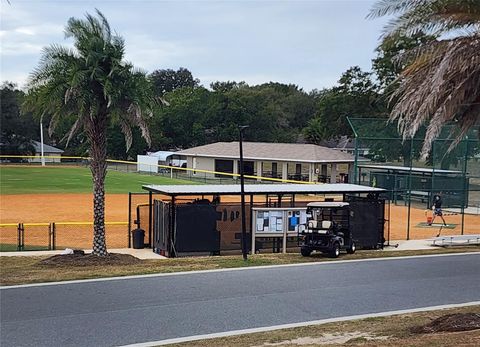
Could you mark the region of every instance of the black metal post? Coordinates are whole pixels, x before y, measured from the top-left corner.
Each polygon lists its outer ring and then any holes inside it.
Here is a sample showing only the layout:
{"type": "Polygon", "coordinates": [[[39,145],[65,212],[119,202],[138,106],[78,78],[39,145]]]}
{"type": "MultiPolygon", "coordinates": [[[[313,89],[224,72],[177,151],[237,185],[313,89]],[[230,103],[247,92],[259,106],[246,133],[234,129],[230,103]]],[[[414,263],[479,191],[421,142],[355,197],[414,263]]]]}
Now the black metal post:
{"type": "MultiPolygon", "coordinates": [[[[127,228],[128,248],[130,248],[132,247],[131,242],[131,238],[130,234],[131,230],[131,208],[132,198],[132,194],[133,193],[129,192],[128,203],[128,224],[127,228]]],[[[128,166],[127,167],[128,169],[128,166]]]]}
{"type": "Polygon", "coordinates": [[[54,221],[51,225],[52,227],[52,249],[55,250],[56,250],[56,225],[54,221]]]}
{"type": "Polygon", "coordinates": [[[21,251],[22,250],[21,247],[21,241],[22,225],[20,222],[17,227],[17,251],[21,251]]]}
{"type": "Polygon", "coordinates": [[[153,200],[152,191],[149,191],[149,219],[148,234],[149,238],[148,247],[151,248],[152,248],[152,233],[153,215],[153,200]]]}
{"type": "Polygon", "coordinates": [[[239,139],[240,161],[240,174],[241,196],[241,212],[242,216],[241,220],[242,236],[242,254],[245,261],[247,260],[247,241],[246,228],[245,207],[245,203],[244,180],[244,174],[243,151],[243,131],[249,126],[239,126],[239,139]]]}
{"type": "Polygon", "coordinates": [[[176,238],[175,240],[176,232],[176,198],[173,194],[173,196],[171,196],[171,221],[170,223],[171,227],[169,231],[170,233],[169,237],[169,241],[168,241],[170,246],[169,257],[177,257],[175,246],[176,238]]]}
{"type": "Polygon", "coordinates": [[[50,223],[48,228],[49,230],[48,250],[51,250],[52,248],[52,223],[50,223]]]}

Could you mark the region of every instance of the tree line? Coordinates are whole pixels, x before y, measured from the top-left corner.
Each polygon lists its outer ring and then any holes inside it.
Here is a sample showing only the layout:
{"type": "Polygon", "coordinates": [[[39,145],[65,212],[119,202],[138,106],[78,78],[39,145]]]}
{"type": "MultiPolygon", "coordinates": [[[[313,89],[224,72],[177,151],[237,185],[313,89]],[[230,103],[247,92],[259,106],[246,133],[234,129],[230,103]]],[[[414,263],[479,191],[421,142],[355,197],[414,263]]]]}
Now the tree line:
{"type": "MultiPolygon", "coordinates": [[[[131,134],[132,144],[126,153],[126,140],[119,125],[107,125],[107,156],[116,159],[131,159],[148,151],[180,149],[221,141],[234,141],[238,139],[238,124],[247,124],[251,126],[245,134],[246,141],[281,142],[304,142],[318,144],[344,135],[352,136],[346,117],[371,117],[386,118],[389,113],[387,100],[390,82],[397,77],[403,68],[392,63],[391,57],[403,50],[413,47],[423,40],[429,39],[427,35],[420,34],[412,38],[407,38],[384,43],[378,47],[375,58],[372,62],[372,71],[364,71],[358,66],[350,67],[339,77],[337,85],[329,88],[317,89],[307,92],[297,85],[272,82],[256,85],[249,85],[242,81],[218,81],[210,84],[209,88],[202,85],[187,68],[154,70],[148,77],[154,95],[164,100],[146,121],[150,131],[151,142],[149,146],[142,137],[140,128],[134,127],[131,134]]],[[[27,140],[39,140],[39,113],[21,111],[26,94],[11,82],[4,82],[1,87],[1,153],[6,154],[28,154],[33,150],[27,140]]],[[[56,129],[55,133],[47,131],[52,121],[52,114],[43,114],[43,122],[46,126],[45,143],[64,149],[66,155],[88,156],[89,145],[84,133],[77,134],[70,139],[67,147],[65,135],[75,122],[75,118],[53,119],[56,129]]]]}

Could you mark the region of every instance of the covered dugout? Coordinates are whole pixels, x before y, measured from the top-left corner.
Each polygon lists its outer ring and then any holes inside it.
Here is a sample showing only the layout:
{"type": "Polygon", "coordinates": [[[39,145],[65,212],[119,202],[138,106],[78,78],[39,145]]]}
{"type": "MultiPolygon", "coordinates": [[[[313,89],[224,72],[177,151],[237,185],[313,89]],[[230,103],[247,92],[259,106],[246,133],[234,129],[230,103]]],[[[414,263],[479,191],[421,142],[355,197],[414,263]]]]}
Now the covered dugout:
{"type": "MultiPolygon", "coordinates": [[[[241,222],[240,185],[146,185],[142,187],[149,192],[149,239],[154,252],[170,257],[191,254],[197,252],[216,254],[241,251],[241,222]]],[[[351,206],[351,227],[355,229],[364,241],[360,243],[360,247],[369,248],[384,247],[385,201],[380,196],[384,191],[383,189],[350,184],[255,184],[245,185],[246,205],[246,214],[247,242],[251,241],[252,207],[305,207],[310,201],[348,201],[351,206]]],[[[256,249],[261,249],[271,245],[271,240],[266,239],[256,244],[256,249]]],[[[291,239],[288,246],[297,246],[296,239],[291,239]]]]}

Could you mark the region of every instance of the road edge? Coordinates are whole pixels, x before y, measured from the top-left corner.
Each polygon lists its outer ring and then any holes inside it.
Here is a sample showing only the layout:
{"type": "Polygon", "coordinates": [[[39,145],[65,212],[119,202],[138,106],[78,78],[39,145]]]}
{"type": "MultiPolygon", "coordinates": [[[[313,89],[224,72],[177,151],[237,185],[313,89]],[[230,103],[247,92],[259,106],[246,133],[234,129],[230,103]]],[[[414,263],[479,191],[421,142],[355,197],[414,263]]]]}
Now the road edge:
{"type": "Polygon", "coordinates": [[[456,304],[449,304],[416,308],[381,312],[332,318],[310,321],[254,328],[229,331],[224,332],[189,336],[184,337],[145,342],[119,346],[120,347],[147,347],[160,346],[179,343],[227,337],[234,336],[257,333],[286,329],[316,325],[320,325],[337,322],[351,321],[369,318],[375,318],[392,316],[397,315],[415,313],[464,307],[480,305],[480,300],[471,302],[456,304]]]}
{"type": "Polygon", "coordinates": [[[224,272],[260,270],[278,268],[309,266],[327,266],[331,264],[353,263],[379,261],[386,261],[408,259],[439,257],[474,255],[479,255],[480,252],[475,252],[450,253],[436,254],[418,255],[404,256],[386,257],[359,259],[327,261],[302,263],[269,265],[229,268],[202,270],[165,273],[159,273],[139,275],[122,276],[88,279],[72,280],[53,282],[45,282],[6,286],[0,286],[0,290],[5,290],[23,288],[45,286],[62,285],[97,282],[120,280],[124,280],[150,278],[161,277],[199,274],[217,273],[224,272]]]}

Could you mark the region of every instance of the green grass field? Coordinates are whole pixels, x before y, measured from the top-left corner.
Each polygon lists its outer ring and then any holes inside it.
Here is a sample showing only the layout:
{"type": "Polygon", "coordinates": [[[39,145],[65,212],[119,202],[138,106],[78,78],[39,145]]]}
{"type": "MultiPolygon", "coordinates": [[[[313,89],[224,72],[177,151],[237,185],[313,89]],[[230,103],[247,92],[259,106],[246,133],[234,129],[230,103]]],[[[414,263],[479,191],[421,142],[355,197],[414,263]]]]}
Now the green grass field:
{"type": "MultiPolygon", "coordinates": [[[[0,194],[30,194],[53,193],[87,193],[92,192],[92,177],[89,168],[73,167],[31,167],[27,166],[19,167],[0,166],[0,194]]],[[[177,184],[193,184],[193,182],[184,180],[174,179],[159,176],[134,173],[127,173],[109,170],[107,174],[105,186],[107,193],[115,193],[142,192],[142,185],[149,184],[162,184],[166,185],[177,184]]]]}

